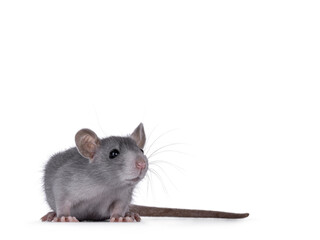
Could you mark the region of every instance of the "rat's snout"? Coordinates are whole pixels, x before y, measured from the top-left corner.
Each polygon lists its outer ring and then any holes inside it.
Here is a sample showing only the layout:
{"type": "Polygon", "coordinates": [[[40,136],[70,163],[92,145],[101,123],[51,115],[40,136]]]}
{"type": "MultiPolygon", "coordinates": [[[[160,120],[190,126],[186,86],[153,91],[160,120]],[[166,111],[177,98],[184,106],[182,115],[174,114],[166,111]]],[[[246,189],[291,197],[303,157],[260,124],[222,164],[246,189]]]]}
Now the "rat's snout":
{"type": "Polygon", "coordinates": [[[136,160],[136,168],[142,170],[146,168],[146,161],[144,159],[140,158],[136,160]]]}

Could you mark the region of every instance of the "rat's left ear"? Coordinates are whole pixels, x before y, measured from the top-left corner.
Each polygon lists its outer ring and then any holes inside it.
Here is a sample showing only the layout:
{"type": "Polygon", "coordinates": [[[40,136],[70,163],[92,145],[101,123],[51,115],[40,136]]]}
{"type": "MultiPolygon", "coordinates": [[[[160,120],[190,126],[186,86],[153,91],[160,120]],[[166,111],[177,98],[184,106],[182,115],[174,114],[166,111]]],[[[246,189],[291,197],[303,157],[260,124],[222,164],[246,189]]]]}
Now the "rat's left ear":
{"type": "Polygon", "coordinates": [[[98,148],[100,147],[101,141],[93,131],[89,129],[80,129],[75,136],[75,140],[77,148],[80,154],[84,157],[90,160],[91,163],[98,148]]]}
{"type": "Polygon", "coordinates": [[[142,123],[139,124],[139,125],[130,136],[136,143],[139,148],[143,149],[144,146],[146,141],[146,135],[145,137],[144,127],[142,123]]]}

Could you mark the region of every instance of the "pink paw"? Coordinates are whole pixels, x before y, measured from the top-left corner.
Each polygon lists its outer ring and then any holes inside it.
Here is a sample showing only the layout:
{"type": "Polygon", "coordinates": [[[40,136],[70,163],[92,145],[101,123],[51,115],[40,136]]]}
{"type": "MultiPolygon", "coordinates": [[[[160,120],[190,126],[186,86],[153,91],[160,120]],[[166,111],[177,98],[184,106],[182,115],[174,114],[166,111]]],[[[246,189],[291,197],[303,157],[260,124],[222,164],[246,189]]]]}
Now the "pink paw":
{"type": "Polygon", "coordinates": [[[133,222],[135,221],[140,222],[141,220],[140,216],[138,214],[130,212],[129,212],[127,213],[126,213],[124,217],[122,216],[117,215],[113,215],[110,219],[110,222],[133,222]]]}
{"type": "Polygon", "coordinates": [[[114,216],[110,218],[110,222],[125,222],[123,221],[124,219],[124,218],[120,216],[114,216]]]}
{"type": "Polygon", "coordinates": [[[56,213],[54,212],[48,212],[46,215],[41,218],[41,221],[46,222],[44,221],[49,222],[79,222],[75,217],[69,216],[66,217],[64,216],[58,218],[57,216],[56,218],[56,213]]]}
{"type": "Polygon", "coordinates": [[[132,219],[132,221],[136,220],[134,221],[139,222],[141,221],[141,219],[138,213],[131,212],[127,212],[125,215],[125,217],[128,217],[132,219]]]}
{"type": "Polygon", "coordinates": [[[63,217],[56,217],[51,221],[54,222],[79,222],[77,219],[77,218],[70,216],[64,217],[66,216],[61,216],[63,217]]]}
{"type": "Polygon", "coordinates": [[[41,218],[42,223],[43,222],[48,221],[46,222],[51,222],[54,218],[56,215],[56,213],[54,212],[48,212],[46,215],[41,218]]]}

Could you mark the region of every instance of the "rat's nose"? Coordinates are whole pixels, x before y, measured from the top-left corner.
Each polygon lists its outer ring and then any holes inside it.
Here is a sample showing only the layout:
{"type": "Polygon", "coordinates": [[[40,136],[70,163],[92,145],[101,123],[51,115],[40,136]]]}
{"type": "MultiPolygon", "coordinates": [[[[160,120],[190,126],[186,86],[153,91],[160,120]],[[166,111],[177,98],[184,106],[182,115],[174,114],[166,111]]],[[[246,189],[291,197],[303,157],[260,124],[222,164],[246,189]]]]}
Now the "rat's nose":
{"type": "Polygon", "coordinates": [[[146,168],[146,162],[145,161],[140,159],[141,160],[137,160],[136,163],[136,168],[142,170],[146,168]]]}

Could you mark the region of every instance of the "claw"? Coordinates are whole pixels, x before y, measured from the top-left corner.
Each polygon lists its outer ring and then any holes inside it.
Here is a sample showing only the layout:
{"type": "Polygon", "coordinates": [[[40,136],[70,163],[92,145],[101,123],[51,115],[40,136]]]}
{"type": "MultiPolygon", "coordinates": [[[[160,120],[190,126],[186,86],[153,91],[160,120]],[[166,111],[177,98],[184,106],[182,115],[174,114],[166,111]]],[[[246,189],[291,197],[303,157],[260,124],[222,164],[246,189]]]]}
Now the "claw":
{"type": "Polygon", "coordinates": [[[123,217],[112,217],[110,220],[110,222],[123,222],[123,217]]]}
{"type": "Polygon", "coordinates": [[[42,223],[43,222],[48,221],[46,222],[51,222],[54,218],[56,215],[56,213],[54,212],[48,212],[46,215],[41,218],[42,223]]]}
{"type": "Polygon", "coordinates": [[[80,221],[76,218],[71,216],[64,216],[60,217],[55,217],[50,221],[55,222],[78,222],[80,221]]]}
{"type": "Polygon", "coordinates": [[[141,220],[140,216],[139,215],[139,214],[131,212],[127,212],[125,215],[125,217],[130,217],[133,221],[140,222],[141,220]]]}

